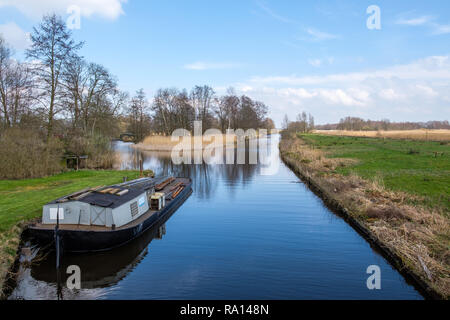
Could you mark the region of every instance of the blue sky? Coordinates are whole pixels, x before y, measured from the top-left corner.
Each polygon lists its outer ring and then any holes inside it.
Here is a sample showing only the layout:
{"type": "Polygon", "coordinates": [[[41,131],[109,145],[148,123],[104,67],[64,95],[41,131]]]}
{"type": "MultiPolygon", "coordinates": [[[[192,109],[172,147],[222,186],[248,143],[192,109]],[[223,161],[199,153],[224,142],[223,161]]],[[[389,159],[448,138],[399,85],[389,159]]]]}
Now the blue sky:
{"type": "Polygon", "coordinates": [[[67,0],[0,0],[0,31],[15,48],[19,57],[28,44],[26,35],[45,12],[56,12],[67,18],[67,7],[77,5],[81,10],[81,28],[73,31],[74,37],[87,43],[81,52],[88,60],[103,64],[117,77],[121,88],[131,93],[142,87],[150,98],[159,87],[190,88],[197,84],[210,84],[220,95],[231,85],[238,92],[263,101],[270,106],[272,118],[279,124],[285,113],[292,119],[303,110],[314,114],[317,123],[336,122],[342,117],[349,115],[375,119],[389,118],[398,121],[449,120],[450,111],[450,2],[444,0],[414,1],[349,0],[307,1],[219,1],[67,0]],[[381,30],[369,30],[365,24],[369,14],[365,13],[369,5],[378,5],[381,13],[381,30]]]}

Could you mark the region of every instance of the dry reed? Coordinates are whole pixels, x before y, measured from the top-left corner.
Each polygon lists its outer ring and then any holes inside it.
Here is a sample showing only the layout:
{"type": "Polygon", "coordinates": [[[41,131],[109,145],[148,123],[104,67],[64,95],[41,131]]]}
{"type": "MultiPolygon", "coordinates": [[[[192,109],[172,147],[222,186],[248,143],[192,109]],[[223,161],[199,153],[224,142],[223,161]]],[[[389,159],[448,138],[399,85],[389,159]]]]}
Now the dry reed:
{"type": "Polygon", "coordinates": [[[358,131],[336,130],[316,130],[313,132],[317,133],[329,135],[343,136],[362,137],[382,138],[403,139],[415,140],[436,141],[450,141],[450,130],[436,130],[421,129],[417,130],[403,130],[381,131],[358,131]]]}
{"type": "MultiPolygon", "coordinates": [[[[151,151],[170,151],[177,145],[183,146],[183,149],[188,150],[203,149],[215,141],[213,136],[203,136],[201,146],[197,146],[194,142],[194,137],[190,136],[188,137],[184,137],[172,140],[171,136],[152,135],[145,138],[142,142],[135,145],[135,147],[142,150],[151,151]]],[[[225,146],[234,145],[236,140],[236,135],[227,135],[223,134],[217,143],[220,146],[225,146]]]]}

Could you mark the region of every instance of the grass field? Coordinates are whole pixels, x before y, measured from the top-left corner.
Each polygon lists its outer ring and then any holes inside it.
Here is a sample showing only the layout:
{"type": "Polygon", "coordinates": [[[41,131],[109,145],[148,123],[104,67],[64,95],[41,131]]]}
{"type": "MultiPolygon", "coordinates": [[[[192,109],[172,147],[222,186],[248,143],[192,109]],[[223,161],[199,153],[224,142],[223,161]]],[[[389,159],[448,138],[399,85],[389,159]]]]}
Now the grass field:
{"type": "Polygon", "coordinates": [[[450,141],[450,130],[444,130],[446,129],[439,130],[419,129],[417,130],[401,130],[379,131],[358,131],[336,130],[316,130],[315,133],[337,136],[346,136],[365,137],[382,138],[401,139],[412,140],[435,141],[450,141]]]}
{"type": "Polygon", "coordinates": [[[331,158],[346,158],[357,159],[357,164],[336,168],[335,172],[347,175],[354,173],[364,178],[381,180],[387,189],[403,191],[422,197],[423,204],[430,207],[435,207],[439,206],[450,212],[450,144],[441,142],[396,140],[392,139],[382,139],[320,135],[316,134],[307,134],[300,137],[309,144],[321,149],[331,158]]]}

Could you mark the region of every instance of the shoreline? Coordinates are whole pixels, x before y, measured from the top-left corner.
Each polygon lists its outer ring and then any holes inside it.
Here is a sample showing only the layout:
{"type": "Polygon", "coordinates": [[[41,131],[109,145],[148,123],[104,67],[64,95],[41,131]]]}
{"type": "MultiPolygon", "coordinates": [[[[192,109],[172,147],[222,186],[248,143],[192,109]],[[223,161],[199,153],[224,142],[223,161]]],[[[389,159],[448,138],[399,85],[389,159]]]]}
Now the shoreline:
{"type": "MultiPolygon", "coordinates": [[[[309,171],[310,168],[302,167],[297,160],[289,157],[289,149],[280,142],[279,147],[280,153],[280,157],[289,169],[306,184],[311,191],[319,197],[328,208],[342,218],[356,231],[378,252],[382,254],[396,270],[412,283],[415,287],[426,299],[443,300],[450,299],[445,293],[441,292],[434,287],[423,277],[423,273],[413,268],[411,264],[406,261],[390,246],[377,236],[363,220],[358,218],[359,215],[350,209],[346,208],[345,204],[323,187],[318,178],[314,175],[314,171],[309,171]]],[[[282,137],[285,141],[290,139],[288,139],[282,137]]]]}
{"type": "Polygon", "coordinates": [[[20,266],[20,261],[21,253],[23,246],[23,236],[26,231],[27,227],[33,220],[25,221],[14,227],[18,229],[18,231],[15,235],[19,240],[14,258],[12,262],[2,275],[0,273],[0,300],[6,300],[13,291],[17,283],[17,277],[20,266]]]}

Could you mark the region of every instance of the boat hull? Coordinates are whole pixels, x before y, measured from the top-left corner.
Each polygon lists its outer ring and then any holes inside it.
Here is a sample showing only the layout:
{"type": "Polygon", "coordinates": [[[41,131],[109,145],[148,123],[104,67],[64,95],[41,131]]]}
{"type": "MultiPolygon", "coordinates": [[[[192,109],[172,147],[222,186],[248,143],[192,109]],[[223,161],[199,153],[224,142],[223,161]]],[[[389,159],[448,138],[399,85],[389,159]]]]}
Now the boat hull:
{"type": "MultiPolygon", "coordinates": [[[[138,224],[134,224],[130,226],[114,230],[97,231],[87,230],[75,230],[59,229],[58,233],[60,240],[60,245],[65,252],[87,252],[106,251],[121,246],[138,237],[144,232],[153,226],[158,222],[171,214],[186,201],[192,192],[190,183],[176,198],[172,200],[160,211],[150,216],[138,224]]],[[[55,229],[44,229],[31,225],[27,231],[33,242],[36,242],[42,246],[48,246],[55,240],[55,229]]]]}

